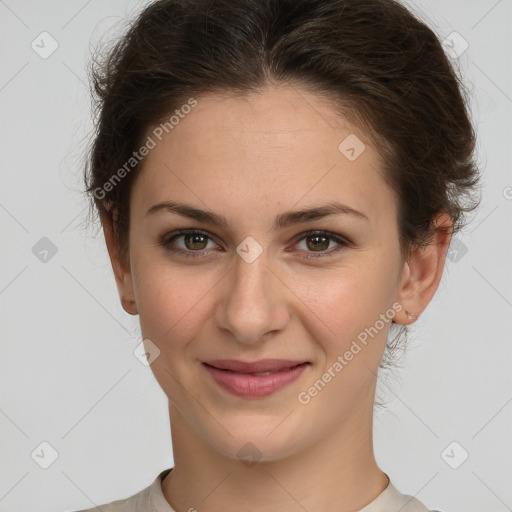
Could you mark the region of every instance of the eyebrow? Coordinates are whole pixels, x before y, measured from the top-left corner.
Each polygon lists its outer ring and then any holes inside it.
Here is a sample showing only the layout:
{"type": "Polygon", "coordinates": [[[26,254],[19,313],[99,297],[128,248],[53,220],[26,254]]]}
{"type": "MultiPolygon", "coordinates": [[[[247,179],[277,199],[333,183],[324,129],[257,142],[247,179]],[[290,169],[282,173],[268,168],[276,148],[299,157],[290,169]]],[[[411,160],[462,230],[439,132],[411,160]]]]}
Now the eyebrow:
{"type": "MultiPolygon", "coordinates": [[[[272,226],[273,230],[282,229],[297,224],[319,219],[329,216],[342,214],[355,216],[355,217],[369,221],[369,218],[363,213],[347,205],[337,202],[331,202],[324,205],[308,209],[285,212],[276,216],[272,226]]],[[[146,217],[157,212],[164,211],[176,214],[199,222],[206,223],[216,226],[226,228],[230,227],[228,220],[223,216],[207,210],[202,210],[189,205],[172,201],[165,201],[154,205],[149,208],[143,216],[146,217]]]]}

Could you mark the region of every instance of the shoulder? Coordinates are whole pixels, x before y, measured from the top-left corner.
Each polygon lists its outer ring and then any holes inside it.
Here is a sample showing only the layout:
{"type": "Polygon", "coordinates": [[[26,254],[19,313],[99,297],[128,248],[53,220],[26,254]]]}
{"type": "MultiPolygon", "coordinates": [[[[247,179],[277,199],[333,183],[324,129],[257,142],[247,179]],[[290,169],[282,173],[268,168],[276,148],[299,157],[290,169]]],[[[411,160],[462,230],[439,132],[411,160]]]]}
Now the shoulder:
{"type": "Polygon", "coordinates": [[[396,510],[400,510],[400,512],[440,512],[442,511],[428,509],[425,505],[416,498],[407,494],[401,494],[390,482],[390,488],[391,494],[394,498],[396,502],[396,506],[401,507],[396,510]]]}
{"type": "Polygon", "coordinates": [[[114,501],[91,508],[75,511],[76,512],[167,512],[174,512],[165,499],[162,492],[161,483],[171,469],[166,469],[160,473],[150,485],[131,496],[127,498],[114,501]]]}
{"type": "Polygon", "coordinates": [[[423,503],[416,498],[407,494],[402,493],[389,481],[388,487],[371,503],[358,512],[440,512],[442,511],[428,509],[423,503]]]}
{"type": "Polygon", "coordinates": [[[148,490],[150,488],[146,488],[135,494],[127,498],[114,501],[107,504],[103,504],[92,508],[76,511],[74,512],[142,512],[148,510],[146,506],[148,490]]]}

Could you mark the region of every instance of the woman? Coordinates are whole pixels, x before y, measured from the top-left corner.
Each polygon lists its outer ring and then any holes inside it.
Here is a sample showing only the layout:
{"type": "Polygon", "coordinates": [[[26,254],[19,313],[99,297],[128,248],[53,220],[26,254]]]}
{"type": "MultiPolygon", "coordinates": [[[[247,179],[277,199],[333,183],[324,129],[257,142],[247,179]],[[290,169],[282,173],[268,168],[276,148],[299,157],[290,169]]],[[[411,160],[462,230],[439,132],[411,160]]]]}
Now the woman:
{"type": "Polygon", "coordinates": [[[140,319],[146,357],[168,400],[175,466],[161,472],[151,485],[131,497],[100,507],[104,511],[309,511],[411,512],[429,510],[417,499],[399,492],[375,460],[371,435],[378,369],[392,362],[392,348],[428,305],[439,285],[451,236],[463,226],[464,214],[477,206],[469,200],[479,180],[474,158],[475,138],[464,89],[433,32],[395,0],[161,0],[147,6],[105,61],[92,68],[98,103],[98,123],[86,174],[87,190],[100,217],[123,308],[140,319]]]}

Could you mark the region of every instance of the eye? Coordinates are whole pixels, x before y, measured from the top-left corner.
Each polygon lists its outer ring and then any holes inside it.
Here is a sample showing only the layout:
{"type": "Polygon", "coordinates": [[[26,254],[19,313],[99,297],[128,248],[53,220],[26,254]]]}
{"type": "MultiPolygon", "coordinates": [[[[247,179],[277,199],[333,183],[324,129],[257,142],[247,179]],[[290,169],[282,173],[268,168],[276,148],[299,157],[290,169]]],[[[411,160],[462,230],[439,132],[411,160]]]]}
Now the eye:
{"type": "MultiPolygon", "coordinates": [[[[199,230],[193,229],[183,229],[164,236],[159,243],[167,250],[188,257],[199,257],[203,256],[211,250],[218,246],[211,239],[210,235],[199,230]],[[181,239],[182,247],[179,246],[176,241],[181,239]],[[208,242],[212,243],[214,247],[208,247],[208,242]]],[[[325,231],[311,231],[303,234],[299,241],[305,243],[305,249],[300,249],[309,254],[302,257],[309,258],[327,257],[339,252],[349,246],[350,242],[337,234],[325,231]],[[327,251],[327,250],[333,241],[339,246],[327,251]]]]}
{"type": "MultiPolygon", "coordinates": [[[[304,233],[302,239],[301,237],[300,242],[304,241],[305,250],[309,253],[303,257],[307,258],[328,257],[340,252],[351,244],[345,239],[337,234],[325,231],[309,231],[311,232],[304,233]],[[338,244],[338,246],[328,251],[326,249],[330,246],[332,241],[338,244]]],[[[298,247],[300,244],[296,244],[298,247]]]]}
{"type": "Polygon", "coordinates": [[[171,233],[163,237],[159,244],[163,246],[169,251],[183,255],[187,257],[195,257],[202,256],[208,248],[208,240],[215,246],[214,242],[210,240],[210,236],[202,231],[191,229],[182,229],[177,232],[171,233]],[[182,239],[182,247],[176,247],[172,245],[177,239],[182,239]]]}

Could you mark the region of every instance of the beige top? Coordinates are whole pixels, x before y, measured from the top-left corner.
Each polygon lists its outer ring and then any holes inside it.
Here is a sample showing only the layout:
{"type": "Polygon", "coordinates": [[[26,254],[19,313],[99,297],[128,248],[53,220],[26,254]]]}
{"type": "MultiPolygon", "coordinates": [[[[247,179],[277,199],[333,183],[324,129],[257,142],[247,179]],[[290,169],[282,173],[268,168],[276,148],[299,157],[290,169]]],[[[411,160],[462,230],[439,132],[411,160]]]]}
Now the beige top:
{"type": "MultiPolygon", "coordinates": [[[[75,512],[176,512],[165,499],[161,485],[163,480],[171,470],[172,467],[161,472],[153,482],[152,484],[131,497],[106,504],[85,510],[75,512]]],[[[413,497],[400,493],[392,484],[389,479],[388,486],[376,499],[358,512],[440,512],[438,511],[429,511],[423,504],[413,497]]]]}

